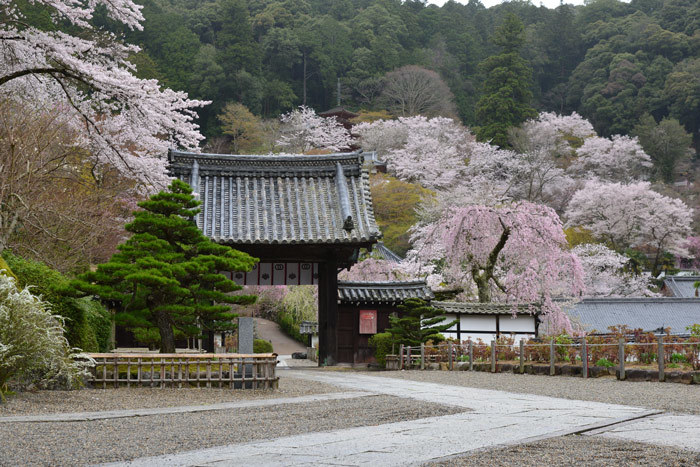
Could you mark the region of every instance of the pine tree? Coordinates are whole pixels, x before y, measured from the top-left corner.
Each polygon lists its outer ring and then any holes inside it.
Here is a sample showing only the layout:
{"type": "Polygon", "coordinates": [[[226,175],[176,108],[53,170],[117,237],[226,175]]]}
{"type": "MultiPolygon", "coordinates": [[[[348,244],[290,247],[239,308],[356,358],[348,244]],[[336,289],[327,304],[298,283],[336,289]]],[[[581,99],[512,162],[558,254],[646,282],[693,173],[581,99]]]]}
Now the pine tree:
{"type": "Polygon", "coordinates": [[[529,118],[534,118],[537,114],[530,104],[532,98],[531,83],[532,70],[520,54],[520,49],[523,44],[523,24],[514,14],[510,13],[506,17],[503,23],[495,32],[492,41],[502,49],[502,53],[490,57],[483,61],[480,66],[486,76],[484,84],[483,95],[477,104],[477,117],[480,127],[476,135],[480,141],[489,141],[501,147],[508,147],[507,133],[509,128],[518,126],[529,118]]]}
{"type": "Polygon", "coordinates": [[[257,260],[227,246],[217,244],[205,237],[192,220],[199,211],[200,202],[195,199],[189,186],[180,180],[176,180],[165,190],[137,204],[142,210],[134,212],[134,220],[124,227],[134,235],[118,247],[119,251],[106,263],[99,265],[96,271],[81,275],[73,284],[76,289],[118,304],[115,321],[134,331],[141,338],[159,337],[161,353],[174,353],[176,334],[182,336],[196,336],[203,330],[223,330],[235,328],[232,319],[236,316],[227,304],[248,304],[255,300],[254,296],[228,294],[241,288],[218,271],[249,271],[257,260]]]}
{"type": "Polygon", "coordinates": [[[446,324],[438,324],[445,320],[442,311],[427,304],[424,300],[412,298],[405,301],[404,304],[399,306],[400,313],[398,317],[394,316],[390,316],[390,326],[385,332],[391,333],[394,338],[395,342],[406,345],[417,346],[430,340],[434,340],[438,339],[438,334],[442,333],[454,325],[457,321],[453,321],[446,324]]]}

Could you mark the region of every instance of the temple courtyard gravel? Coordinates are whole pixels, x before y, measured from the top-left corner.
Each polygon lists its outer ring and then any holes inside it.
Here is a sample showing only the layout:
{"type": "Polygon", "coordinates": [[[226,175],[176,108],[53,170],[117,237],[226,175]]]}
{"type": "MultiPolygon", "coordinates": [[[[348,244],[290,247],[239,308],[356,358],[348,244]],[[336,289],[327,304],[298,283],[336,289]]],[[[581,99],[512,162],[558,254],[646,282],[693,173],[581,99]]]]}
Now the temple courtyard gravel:
{"type": "Polygon", "coordinates": [[[401,465],[560,465],[584,462],[589,465],[700,465],[700,387],[666,383],[627,383],[611,379],[582,380],[576,378],[466,372],[379,372],[302,368],[280,369],[280,389],[275,391],[246,391],[223,389],[101,389],[66,392],[45,391],[18,395],[0,406],[0,465],[83,465],[109,463],[132,465],[401,465]]]}

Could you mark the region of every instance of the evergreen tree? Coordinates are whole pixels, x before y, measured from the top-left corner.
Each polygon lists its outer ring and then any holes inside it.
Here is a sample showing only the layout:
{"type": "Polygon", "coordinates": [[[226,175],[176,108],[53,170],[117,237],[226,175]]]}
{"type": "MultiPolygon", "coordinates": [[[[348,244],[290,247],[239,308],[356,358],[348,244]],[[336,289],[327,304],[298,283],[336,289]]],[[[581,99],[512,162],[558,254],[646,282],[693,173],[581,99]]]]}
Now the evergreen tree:
{"type": "Polygon", "coordinates": [[[424,300],[414,298],[405,300],[404,304],[398,307],[401,312],[398,317],[390,316],[390,327],[385,331],[392,334],[396,342],[404,345],[417,346],[430,340],[435,340],[439,339],[439,334],[445,331],[454,325],[457,321],[453,321],[446,324],[438,324],[445,320],[442,311],[427,304],[424,300]]]}
{"type": "Polygon", "coordinates": [[[520,50],[523,44],[523,26],[521,22],[513,13],[507,15],[503,23],[495,32],[492,41],[502,49],[502,53],[490,57],[483,61],[480,66],[486,76],[484,84],[483,95],[477,104],[477,119],[480,126],[477,136],[481,141],[489,141],[501,147],[506,147],[508,143],[507,132],[509,128],[518,126],[526,120],[536,116],[536,112],[530,105],[532,94],[530,87],[532,71],[526,62],[520,54],[520,50]]]}
{"type": "Polygon", "coordinates": [[[161,353],[175,352],[175,335],[196,336],[203,330],[219,330],[232,329],[234,315],[227,304],[251,304],[256,297],[244,295],[233,296],[228,293],[240,289],[238,285],[224,276],[218,271],[249,271],[257,260],[227,246],[216,244],[205,237],[192,220],[197,213],[200,202],[195,199],[189,186],[180,180],[176,180],[165,190],[138,204],[141,210],[134,213],[135,219],[124,228],[134,235],[118,247],[119,251],[106,263],[99,265],[96,271],[81,275],[73,284],[77,290],[120,304],[115,319],[117,323],[136,331],[139,336],[159,334],[161,353]]]}

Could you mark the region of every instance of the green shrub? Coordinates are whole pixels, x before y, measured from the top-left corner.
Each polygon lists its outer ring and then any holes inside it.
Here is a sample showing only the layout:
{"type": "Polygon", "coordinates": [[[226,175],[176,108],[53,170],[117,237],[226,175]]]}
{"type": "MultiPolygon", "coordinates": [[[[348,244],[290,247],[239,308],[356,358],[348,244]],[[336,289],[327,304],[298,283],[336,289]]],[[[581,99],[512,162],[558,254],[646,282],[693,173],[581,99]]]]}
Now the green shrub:
{"type": "Polygon", "coordinates": [[[0,273],[13,278],[13,279],[17,280],[17,278],[14,274],[9,266],[6,262],[1,256],[0,258],[0,273]]]}
{"type": "Polygon", "coordinates": [[[687,360],[686,356],[680,353],[672,353],[670,357],[670,361],[673,363],[685,363],[688,361],[687,360]]]}
{"type": "Polygon", "coordinates": [[[596,360],[595,366],[606,367],[613,367],[614,365],[615,364],[606,358],[602,358],[597,361],[596,360]]]}
{"type": "Polygon", "coordinates": [[[374,349],[374,354],[378,364],[382,367],[385,367],[386,363],[386,356],[392,352],[392,344],[394,344],[393,336],[387,332],[382,333],[377,333],[369,338],[369,344],[370,348],[374,349]]]}
{"type": "Polygon", "coordinates": [[[55,387],[72,388],[80,385],[85,366],[74,360],[71,348],[64,335],[63,321],[60,316],[52,314],[48,304],[32,294],[28,288],[18,289],[13,279],[0,274],[0,397],[12,386],[21,387],[31,384],[41,387],[55,387]]]}
{"type": "Polygon", "coordinates": [[[30,287],[32,294],[41,296],[44,301],[50,304],[52,312],[64,318],[65,336],[71,346],[79,348],[86,352],[108,351],[110,346],[111,318],[109,312],[98,302],[88,297],[82,298],[75,298],[66,277],[42,263],[14,256],[6,250],[2,255],[18,279],[17,286],[22,287],[30,287]]]}
{"type": "Polygon", "coordinates": [[[277,321],[282,331],[297,341],[306,345],[308,342],[308,337],[299,333],[299,323],[295,323],[295,320],[293,315],[285,310],[280,310],[277,316],[277,321]]]}
{"type": "Polygon", "coordinates": [[[253,348],[253,352],[257,354],[258,353],[273,353],[273,347],[271,343],[263,339],[254,339],[253,348]]]}

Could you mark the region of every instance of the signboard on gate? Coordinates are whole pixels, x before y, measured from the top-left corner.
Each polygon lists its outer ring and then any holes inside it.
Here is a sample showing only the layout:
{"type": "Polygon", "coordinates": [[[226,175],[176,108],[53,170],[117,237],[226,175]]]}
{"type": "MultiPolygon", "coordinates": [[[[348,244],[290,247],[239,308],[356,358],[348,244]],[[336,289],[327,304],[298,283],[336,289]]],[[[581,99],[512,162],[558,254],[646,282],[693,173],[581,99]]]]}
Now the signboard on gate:
{"type": "Polygon", "coordinates": [[[359,334],[377,334],[377,310],[360,310],[359,315],[359,334]]]}

